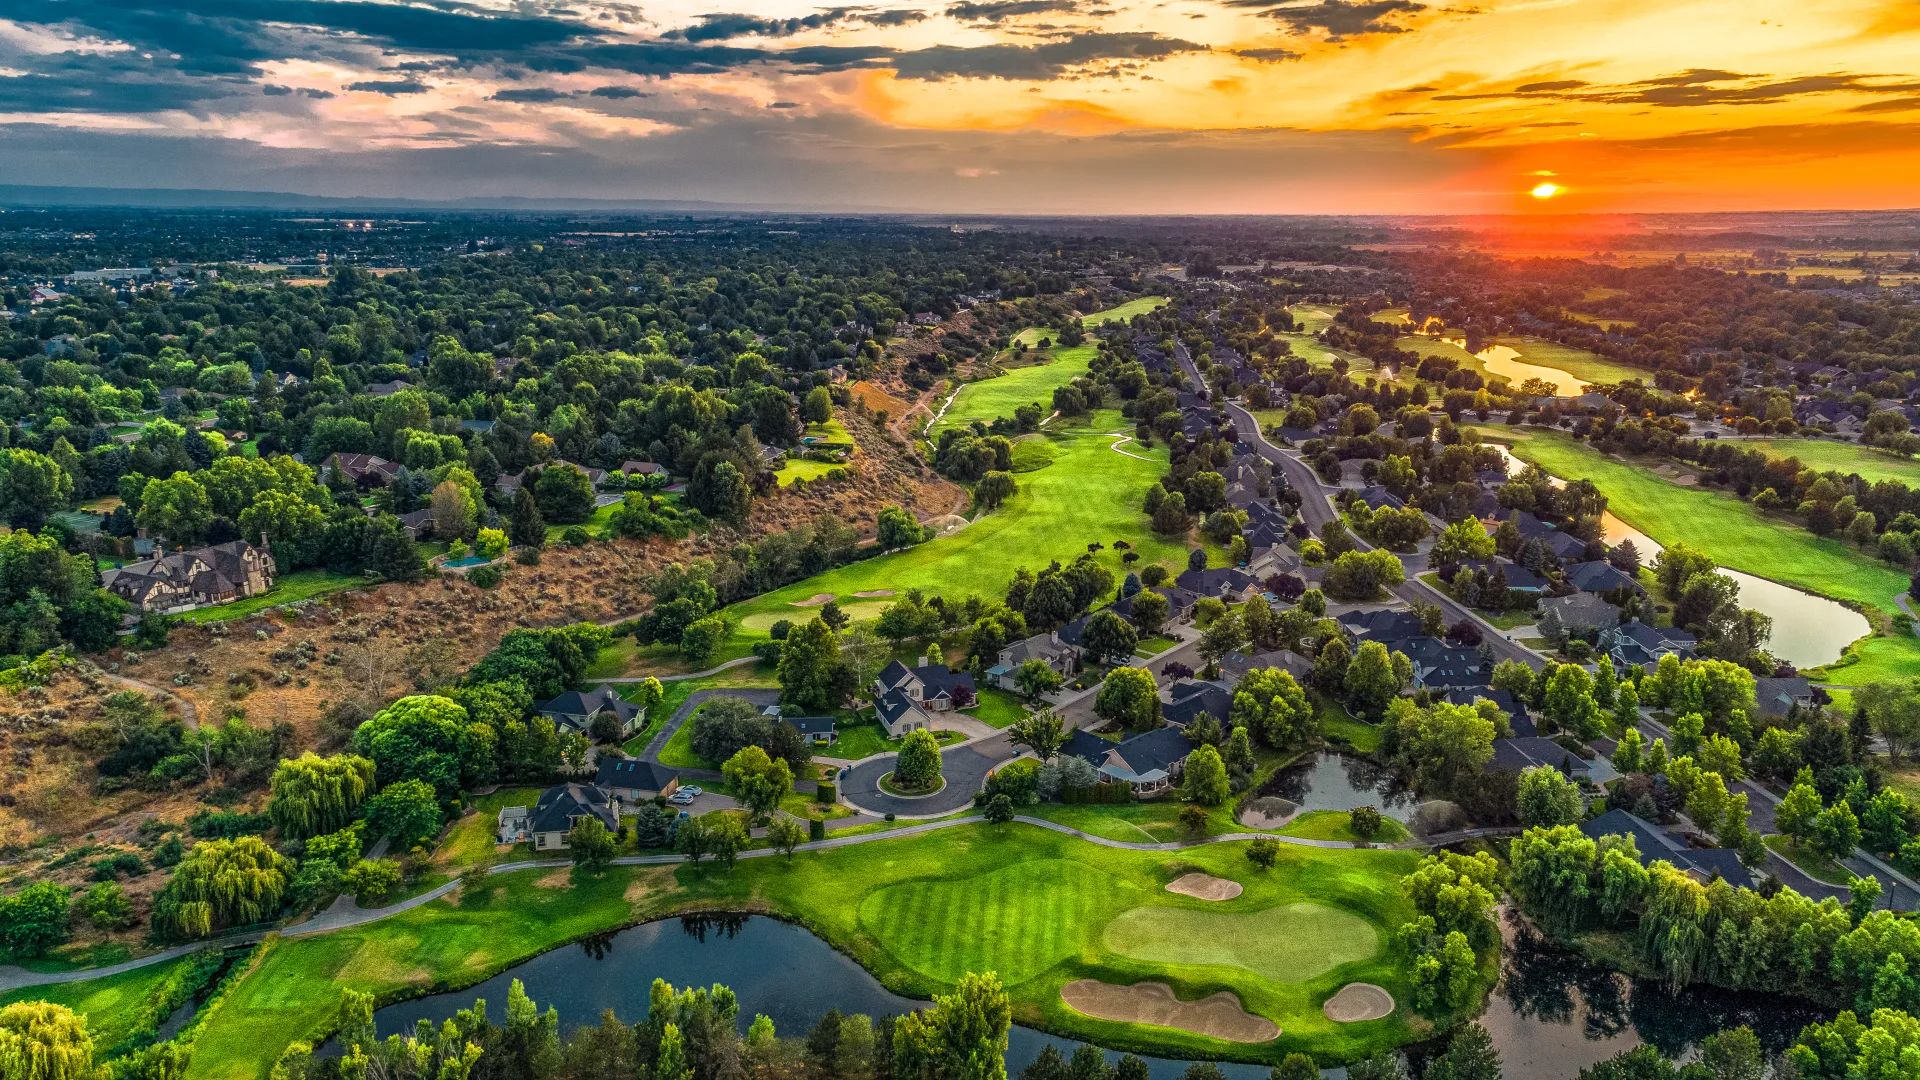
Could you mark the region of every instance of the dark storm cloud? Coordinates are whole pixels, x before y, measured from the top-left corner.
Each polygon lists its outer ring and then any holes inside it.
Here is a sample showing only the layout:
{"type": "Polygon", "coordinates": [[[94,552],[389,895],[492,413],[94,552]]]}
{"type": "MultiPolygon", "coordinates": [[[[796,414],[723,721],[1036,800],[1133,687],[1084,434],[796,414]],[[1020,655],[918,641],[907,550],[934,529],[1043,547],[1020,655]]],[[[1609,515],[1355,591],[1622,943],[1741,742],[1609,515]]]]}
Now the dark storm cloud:
{"type": "Polygon", "coordinates": [[[574,96],[571,93],[549,88],[503,89],[492,95],[492,100],[514,103],[544,103],[574,96]]]}
{"type": "Polygon", "coordinates": [[[596,87],[589,93],[593,97],[608,99],[628,99],[647,96],[640,91],[629,87],[613,85],[596,87]]]}
{"type": "Polygon", "coordinates": [[[996,23],[1008,18],[1032,14],[1059,12],[1076,13],[1079,6],[1076,0],[986,0],[982,2],[969,1],[948,5],[945,13],[950,17],[965,21],[980,21],[996,23]]]}
{"type": "Polygon", "coordinates": [[[1296,34],[1318,29],[1326,31],[1330,40],[1342,40],[1349,37],[1388,33],[1404,33],[1406,28],[1381,20],[1387,15],[1425,11],[1426,5],[1407,0],[1321,0],[1317,3],[1277,5],[1271,0],[1225,0],[1226,6],[1242,8],[1261,8],[1259,14],[1286,23],[1296,34]]]}
{"type": "Polygon", "coordinates": [[[349,83],[346,88],[350,91],[367,92],[390,96],[414,94],[427,92],[428,86],[412,79],[406,80],[366,80],[349,83]]]}
{"type": "Polygon", "coordinates": [[[694,26],[669,31],[664,38],[694,42],[716,41],[743,36],[785,37],[811,30],[824,29],[846,19],[850,11],[843,8],[817,12],[808,16],[783,19],[773,19],[734,13],[702,14],[700,23],[694,26]]]}

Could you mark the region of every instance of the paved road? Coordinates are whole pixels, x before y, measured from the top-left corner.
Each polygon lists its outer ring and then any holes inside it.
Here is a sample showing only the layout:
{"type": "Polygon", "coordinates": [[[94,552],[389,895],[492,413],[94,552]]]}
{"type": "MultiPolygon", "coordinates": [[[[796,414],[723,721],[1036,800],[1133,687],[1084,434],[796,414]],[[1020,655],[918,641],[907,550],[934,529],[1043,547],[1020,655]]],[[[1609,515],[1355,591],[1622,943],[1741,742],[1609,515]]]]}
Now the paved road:
{"type": "MultiPolygon", "coordinates": [[[[1316,536],[1337,516],[1329,499],[1332,492],[1306,463],[1290,455],[1268,441],[1254,416],[1238,404],[1226,403],[1226,410],[1240,438],[1254,446],[1259,455],[1274,465],[1301,496],[1300,516],[1316,536]]],[[[1546,664],[1544,657],[1506,638],[1506,633],[1413,575],[1425,564],[1424,556],[1417,556],[1410,565],[1407,581],[1389,591],[1407,603],[1417,601],[1438,606],[1448,626],[1467,619],[1479,624],[1496,660],[1517,660],[1537,670],[1546,664]]],[[[1184,346],[1176,343],[1175,355],[1198,387],[1205,385],[1184,346]]],[[[1372,547],[1356,535],[1355,542],[1363,549],[1372,547]]]]}
{"type": "MultiPolygon", "coordinates": [[[[590,683],[609,683],[616,684],[645,682],[648,678],[657,678],[661,683],[707,677],[735,667],[760,662],[757,656],[746,656],[729,661],[704,671],[678,675],[618,677],[602,679],[590,679],[590,683]]],[[[622,619],[600,624],[606,626],[626,620],[622,619]]]]}
{"type": "Polygon", "coordinates": [[[903,798],[885,793],[878,786],[881,777],[893,770],[896,754],[877,755],[860,761],[843,777],[841,795],[846,802],[867,812],[906,818],[921,818],[945,815],[968,806],[993,768],[1017,755],[1009,736],[1003,732],[992,737],[949,747],[942,751],[942,773],[947,785],[936,794],[922,798],[903,798]]]}
{"type": "MultiPolygon", "coordinates": [[[[204,948],[224,948],[252,944],[267,936],[263,931],[182,946],[113,966],[47,973],[30,972],[13,965],[0,966],[0,993],[33,986],[67,983],[108,976],[165,962],[204,948]]],[[[313,918],[280,931],[282,937],[310,936],[370,923],[429,903],[460,888],[457,879],[394,905],[366,910],[347,897],[313,918]]],[[[1146,843],[1112,840],[1043,819],[1019,815],[1013,820],[1067,835],[1104,847],[1140,851],[1175,851],[1193,847],[1266,837],[1284,844],[1325,849],[1350,849],[1356,844],[1264,833],[1232,833],[1180,842],[1146,843]]],[[[903,826],[883,832],[834,837],[801,845],[795,851],[819,851],[922,834],[942,829],[983,822],[982,815],[974,814],[903,826]]],[[[573,864],[560,860],[528,860],[490,866],[490,875],[530,869],[564,869],[573,864]]],[[[688,861],[682,854],[616,857],[614,865],[667,865],[688,861]]],[[[740,859],[764,858],[783,854],[776,849],[764,848],[741,852],[740,859]]],[[[1414,840],[1381,847],[1426,848],[1430,842],[1414,840]]],[[[1434,842],[1447,842],[1447,837],[1435,837],[1434,842]]],[[[1475,830],[1474,834],[1499,830],[1475,830]]]]}
{"type": "MultiPolygon", "coordinates": [[[[702,704],[714,697],[739,697],[761,708],[778,703],[779,690],[771,688],[724,688],[698,691],[690,695],[677,709],[638,756],[640,760],[661,765],[659,756],[675,733],[702,704]]],[[[675,770],[683,779],[700,780],[718,780],[722,777],[718,771],[662,765],[675,770]]]]}

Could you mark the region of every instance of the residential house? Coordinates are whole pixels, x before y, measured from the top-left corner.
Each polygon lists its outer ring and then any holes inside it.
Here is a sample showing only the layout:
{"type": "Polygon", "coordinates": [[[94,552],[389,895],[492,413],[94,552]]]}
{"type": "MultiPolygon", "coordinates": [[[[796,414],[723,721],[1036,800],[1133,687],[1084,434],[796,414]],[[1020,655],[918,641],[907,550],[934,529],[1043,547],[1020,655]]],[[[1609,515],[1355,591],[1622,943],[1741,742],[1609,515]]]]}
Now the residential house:
{"type": "Polygon", "coordinates": [[[1050,632],[1031,636],[1002,648],[997,655],[997,663],[985,672],[990,681],[1004,689],[1017,691],[1015,677],[1019,668],[1029,660],[1039,660],[1063,676],[1071,672],[1079,650],[1062,642],[1057,633],[1050,632]]]}
{"type": "Polygon", "coordinates": [[[369,384],[364,388],[363,393],[370,397],[381,398],[394,395],[402,391],[412,389],[412,385],[404,380],[394,380],[388,382],[369,384]]]}
{"type": "Polygon", "coordinates": [[[1233,694],[1223,685],[1209,681],[1179,680],[1169,688],[1169,701],[1162,706],[1162,714],[1168,723],[1183,727],[1204,715],[1210,715],[1225,728],[1233,700],[1233,694]]]}
{"type": "Polygon", "coordinates": [[[837,739],[836,718],[832,716],[802,716],[782,718],[799,732],[805,742],[811,745],[832,745],[837,739]]]}
{"type": "MultiPolygon", "coordinates": [[[[1198,595],[1183,588],[1162,586],[1147,590],[1158,594],[1167,599],[1169,603],[1168,621],[1172,623],[1185,623],[1191,621],[1198,595]]],[[[1124,618],[1132,619],[1133,597],[1127,597],[1114,602],[1109,609],[1124,618]]]]}
{"type": "Polygon", "coordinates": [[[1645,591],[1634,578],[1605,561],[1578,562],[1565,567],[1563,573],[1568,583],[1585,593],[1609,594],[1624,589],[1640,594],[1645,591]]]}
{"type": "Polygon", "coordinates": [[[1808,679],[1796,677],[1779,678],[1759,678],[1755,680],[1756,705],[1761,715],[1778,718],[1784,717],[1797,708],[1809,708],[1817,703],[1816,691],[1808,679]]]}
{"type": "Polygon", "coordinates": [[[414,540],[430,538],[434,531],[433,511],[428,508],[400,515],[398,519],[408,538],[414,540]]]}
{"type": "Polygon", "coordinates": [[[1530,737],[1538,735],[1538,729],[1523,705],[1518,702],[1506,691],[1487,686],[1467,686],[1448,689],[1439,699],[1449,704],[1473,706],[1480,700],[1490,701],[1506,714],[1515,737],[1530,737]]]}
{"type": "Polygon", "coordinates": [[[461,422],[460,426],[462,430],[481,435],[491,433],[496,426],[496,421],[490,420],[477,420],[469,419],[461,422]]]}
{"type": "Polygon", "coordinates": [[[622,474],[629,477],[636,475],[656,475],[667,476],[668,470],[663,466],[654,462],[630,460],[623,463],[618,470],[622,474]]]}
{"type": "Polygon", "coordinates": [[[1235,685],[1250,671],[1278,668],[1291,674],[1304,685],[1313,672],[1315,666],[1313,660],[1287,650],[1279,650],[1248,653],[1244,650],[1232,653],[1220,660],[1220,666],[1226,681],[1235,685]]]}
{"type": "Polygon", "coordinates": [[[589,817],[598,818],[609,831],[617,831],[619,824],[617,803],[598,787],[589,784],[565,783],[545,790],[539,797],[530,816],[528,831],[536,851],[561,850],[568,847],[566,837],[575,824],[589,817]]]}
{"type": "Polygon", "coordinates": [[[1694,848],[1685,838],[1624,810],[1614,809],[1583,823],[1580,827],[1585,835],[1596,840],[1604,836],[1615,835],[1630,836],[1635,842],[1636,853],[1643,866],[1657,860],[1666,861],[1704,884],[1719,876],[1735,887],[1751,888],[1754,883],[1750,873],[1731,848],[1694,848]]]}
{"type": "Polygon", "coordinates": [[[1509,590],[1536,595],[1546,593],[1551,583],[1525,566],[1505,561],[1498,561],[1491,563],[1472,561],[1460,564],[1462,571],[1476,572],[1483,569],[1487,571],[1490,577],[1497,572],[1503,572],[1509,590]]]}
{"type": "Polygon", "coordinates": [[[1590,767],[1582,758],[1548,738],[1534,736],[1497,739],[1493,742],[1494,757],[1491,768],[1518,772],[1537,767],[1552,767],[1560,770],[1571,779],[1582,782],[1590,777],[1590,767]]]}
{"type": "Polygon", "coordinates": [[[128,601],[137,611],[172,614],[263,594],[272,588],[277,567],[269,550],[237,540],[222,544],[160,555],[101,572],[101,582],[109,591],[128,601]]]}
{"type": "Polygon", "coordinates": [[[536,711],[554,721],[557,729],[586,734],[596,718],[603,713],[612,716],[619,725],[622,737],[630,735],[642,725],[646,710],[620,697],[607,685],[588,691],[568,691],[548,701],[535,704],[536,711]]]}
{"type": "Polygon", "coordinates": [[[1426,635],[1421,619],[1410,611],[1386,609],[1348,611],[1336,617],[1339,624],[1357,639],[1384,642],[1391,648],[1397,643],[1426,635]]]}
{"type": "Polygon", "coordinates": [[[1693,648],[1698,642],[1694,634],[1674,628],[1656,628],[1647,626],[1636,619],[1628,622],[1614,630],[1603,632],[1600,646],[1612,659],[1617,668],[1638,663],[1651,670],[1664,655],[1676,655],[1683,661],[1693,658],[1693,648]]]}
{"type": "Polygon", "coordinates": [[[327,482],[329,473],[336,473],[360,488],[385,487],[402,467],[399,463],[389,461],[373,455],[354,453],[334,453],[323,463],[321,481],[327,482]]]}
{"type": "Polygon", "coordinates": [[[679,788],[679,779],[677,774],[663,765],[634,758],[600,756],[593,785],[625,806],[636,806],[659,797],[671,797],[679,788]]]}
{"type": "Polygon", "coordinates": [[[901,738],[915,730],[934,730],[934,718],[902,690],[893,689],[876,698],[876,717],[890,738],[901,738]]]}
{"type": "Polygon", "coordinates": [[[1579,560],[1584,558],[1587,546],[1586,542],[1568,533],[1557,531],[1539,538],[1553,553],[1558,560],[1579,560]]]}
{"type": "Polygon", "coordinates": [[[978,698],[971,674],[967,672],[953,672],[943,664],[926,663],[927,657],[922,657],[922,664],[911,669],[898,660],[892,661],[882,670],[874,685],[877,698],[898,691],[916,705],[930,712],[947,711],[971,706],[978,698]]]}
{"type": "Polygon", "coordinates": [[[1391,648],[1406,655],[1412,663],[1415,687],[1469,687],[1486,685],[1492,667],[1477,648],[1462,648],[1450,645],[1438,639],[1423,636],[1394,643],[1391,648]]]}
{"type": "Polygon", "coordinates": [[[1125,783],[1137,798],[1148,798],[1165,793],[1176,785],[1183,772],[1186,758],[1193,748],[1180,727],[1168,726],[1127,737],[1116,744],[1078,730],[1062,751],[1084,758],[1096,767],[1101,783],[1125,783]]]}
{"type": "Polygon", "coordinates": [[[1402,509],[1405,505],[1404,501],[1380,485],[1372,485],[1361,489],[1357,499],[1375,511],[1385,508],[1402,509]]]}
{"type": "Polygon", "coordinates": [[[1594,592],[1579,592],[1567,596],[1546,598],[1538,602],[1542,616],[1549,610],[1557,613],[1563,627],[1572,632],[1613,629],[1619,625],[1621,616],[1619,609],[1594,592]]]}
{"type": "Polygon", "coordinates": [[[1220,598],[1230,603],[1240,603],[1261,594],[1260,582],[1251,574],[1241,568],[1219,568],[1185,571],[1175,580],[1178,586],[1199,596],[1220,598]]]}

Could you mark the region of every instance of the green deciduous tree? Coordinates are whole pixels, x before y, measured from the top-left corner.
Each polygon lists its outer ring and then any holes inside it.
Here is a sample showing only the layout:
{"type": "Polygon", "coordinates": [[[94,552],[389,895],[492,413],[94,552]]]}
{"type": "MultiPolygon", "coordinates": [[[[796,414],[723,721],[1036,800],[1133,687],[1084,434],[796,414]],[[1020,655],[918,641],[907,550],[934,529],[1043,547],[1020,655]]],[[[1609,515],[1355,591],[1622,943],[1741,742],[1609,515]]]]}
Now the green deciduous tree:
{"type": "Polygon", "coordinates": [[[586,815],[578,819],[568,831],[567,840],[570,855],[574,863],[598,870],[610,865],[616,851],[616,838],[596,815],[586,815]]]}
{"type": "Polygon", "coordinates": [[[167,479],[150,479],[141,491],[140,508],[135,517],[136,524],[173,544],[189,545],[198,541],[211,523],[213,514],[207,492],[200,482],[184,471],[177,471],[167,479]]]}
{"type": "Polygon", "coordinates": [[[1101,718],[1137,731],[1151,730],[1161,717],[1158,689],[1151,674],[1144,668],[1127,666],[1114,669],[1104,681],[1096,697],[1094,710],[1101,718]]]}
{"type": "Polygon", "coordinates": [[[782,799],[793,791],[793,775],[785,759],[771,758],[762,747],[755,745],[742,748],[723,764],[722,773],[727,782],[731,785],[738,800],[751,811],[757,821],[764,821],[777,809],[782,799]]]}
{"type": "Polygon", "coordinates": [[[30,884],[11,897],[0,897],[0,952],[8,961],[40,957],[49,949],[66,941],[69,933],[70,902],[67,888],[50,880],[30,884]]]}
{"type": "Polygon", "coordinates": [[[1556,767],[1544,766],[1524,770],[1519,777],[1517,811],[1522,824],[1530,826],[1575,825],[1583,818],[1584,805],[1578,790],[1556,767]]]}
{"type": "Polygon", "coordinates": [[[106,1075],[105,1069],[94,1063],[95,1042],[87,1026],[86,1018],[66,1006],[44,1001],[19,1001],[0,1009],[0,1076],[7,1080],[93,1080],[106,1075]]]}
{"type": "Polygon", "coordinates": [[[153,902],[152,924],[157,935],[175,940],[204,938],[218,929],[264,921],[278,913],[294,865],[256,836],[244,836],[229,840],[206,840],[192,847],[153,902]]]}
{"type": "Polygon", "coordinates": [[[937,743],[931,733],[924,730],[915,730],[907,735],[894,765],[893,781],[900,786],[917,789],[926,789],[936,786],[941,774],[941,760],[937,743]]]}
{"type": "Polygon", "coordinates": [[[438,795],[432,785],[421,779],[406,779],[387,785],[367,803],[367,820],[375,835],[390,837],[398,850],[403,851],[431,842],[441,828],[442,816],[438,795]]]}
{"type": "Polygon", "coordinates": [[[1186,759],[1182,782],[1183,797],[1193,804],[1212,807],[1222,805],[1231,795],[1231,785],[1224,763],[1215,747],[1202,745],[1190,752],[1186,759]]]}
{"type": "Polygon", "coordinates": [[[836,707],[851,687],[841,657],[840,636],[821,620],[815,619],[792,629],[782,648],[777,669],[783,703],[809,710],[824,711],[836,707]]]}
{"type": "Polygon", "coordinates": [[[1344,673],[1342,682],[1349,701],[1355,710],[1365,716],[1376,717],[1382,714],[1388,705],[1400,692],[1402,685],[1385,645],[1376,641],[1363,641],[1344,673]]]}
{"type": "Polygon", "coordinates": [[[933,1008],[901,1016],[894,1028],[893,1080],[1006,1080],[1005,1057],[1012,1006],[996,975],[971,973],[962,975],[951,994],[935,994],[933,1008]]]}
{"type": "Polygon", "coordinates": [[[324,758],[310,751],[295,759],[283,759],[273,773],[268,811],[284,838],[301,839],[338,830],[353,821],[374,784],[374,763],[367,758],[345,754],[324,758]]]}

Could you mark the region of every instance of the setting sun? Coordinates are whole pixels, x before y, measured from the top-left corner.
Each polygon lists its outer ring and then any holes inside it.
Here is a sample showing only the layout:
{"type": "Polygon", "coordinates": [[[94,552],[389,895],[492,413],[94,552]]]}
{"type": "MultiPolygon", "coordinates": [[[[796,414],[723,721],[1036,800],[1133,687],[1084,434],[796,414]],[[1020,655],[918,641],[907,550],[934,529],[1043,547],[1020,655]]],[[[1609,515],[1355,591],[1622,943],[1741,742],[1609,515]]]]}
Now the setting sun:
{"type": "Polygon", "coordinates": [[[1538,199],[1548,199],[1560,193],[1563,189],[1559,186],[1550,182],[1544,182],[1531,189],[1531,195],[1538,199]]]}

